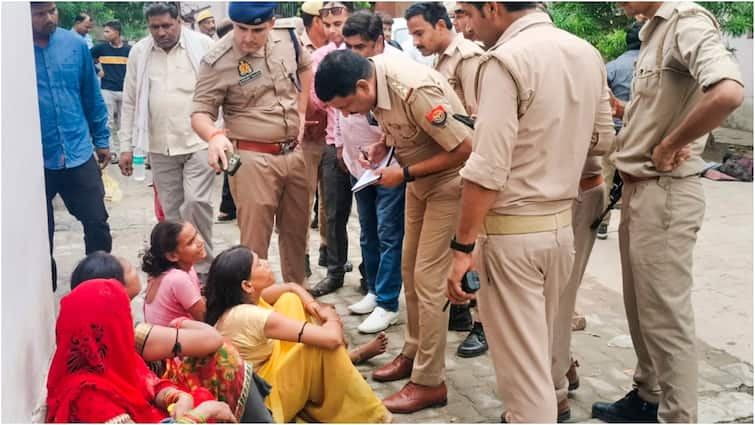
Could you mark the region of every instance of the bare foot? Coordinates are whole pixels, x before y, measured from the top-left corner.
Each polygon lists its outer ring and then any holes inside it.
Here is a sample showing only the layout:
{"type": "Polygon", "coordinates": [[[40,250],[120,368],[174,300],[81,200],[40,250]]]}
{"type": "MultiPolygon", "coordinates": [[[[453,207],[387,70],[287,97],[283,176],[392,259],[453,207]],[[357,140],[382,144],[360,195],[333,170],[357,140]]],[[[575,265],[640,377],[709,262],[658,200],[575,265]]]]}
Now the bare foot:
{"type": "Polygon", "coordinates": [[[359,364],[385,352],[388,344],[388,339],[385,332],[380,332],[373,340],[365,344],[359,346],[349,352],[349,356],[353,364],[359,364]]]}

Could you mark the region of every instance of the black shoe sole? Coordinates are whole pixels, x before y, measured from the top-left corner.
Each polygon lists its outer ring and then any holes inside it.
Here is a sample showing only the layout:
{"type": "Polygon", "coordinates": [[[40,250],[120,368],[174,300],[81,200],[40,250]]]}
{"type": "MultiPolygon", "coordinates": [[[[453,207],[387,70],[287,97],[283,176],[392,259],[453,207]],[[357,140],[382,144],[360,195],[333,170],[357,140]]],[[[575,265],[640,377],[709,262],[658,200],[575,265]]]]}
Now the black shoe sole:
{"type": "Polygon", "coordinates": [[[313,289],[308,291],[312,296],[316,298],[330,294],[338,291],[342,286],[338,286],[340,287],[335,288],[332,290],[325,292],[319,291],[314,288],[313,289]]]}
{"type": "Polygon", "coordinates": [[[465,358],[472,358],[480,356],[484,354],[488,351],[488,348],[485,348],[485,349],[472,352],[464,352],[457,350],[456,354],[460,357],[465,358]]]}
{"type": "Polygon", "coordinates": [[[454,326],[456,325],[453,326],[449,324],[448,329],[450,331],[464,332],[468,332],[472,330],[473,326],[472,324],[466,327],[454,326]]]}
{"type": "Polygon", "coordinates": [[[609,414],[597,414],[594,408],[591,411],[591,418],[600,420],[607,423],[660,423],[656,420],[644,420],[632,419],[609,414]]]}
{"type": "Polygon", "coordinates": [[[567,421],[571,419],[571,414],[570,409],[566,411],[558,414],[557,417],[557,423],[562,423],[567,421]]]}

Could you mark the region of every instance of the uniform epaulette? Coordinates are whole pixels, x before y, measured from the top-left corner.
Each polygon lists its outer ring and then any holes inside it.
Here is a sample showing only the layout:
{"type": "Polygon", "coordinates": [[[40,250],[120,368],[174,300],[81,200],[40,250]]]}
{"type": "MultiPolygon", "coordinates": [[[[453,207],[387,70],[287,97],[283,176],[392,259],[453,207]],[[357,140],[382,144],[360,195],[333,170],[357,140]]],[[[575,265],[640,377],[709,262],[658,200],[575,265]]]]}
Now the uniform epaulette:
{"type": "Polygon", "coordinates": [[[477,46],[475,43],[465,39],[464,42],[457,43],[457,47],[460,52],[463,59],[467,59],[476,56],[481,55],[483,52],[476,48],[477,46]]]}
{"type": "Polygon", "coordinates": [[[716,28],[720,30],[720,26],[715,17],[715,16],[706,9],[696,4],[692,4],[680,3],[676,8],[678,14],[680,18],[684,18],[698,16],[702,15],[708,17],[712,22],[716,28]]]}
{"type": "Polygon", "coordinates": [[[233,44],[233,40],[232,31],[215,44],[205,55],[201,60],[209,65],[212,65],[220,58],[232,48],[233,44]]]}
{"type": "Polygon", "coordinates": [[[390,77],[386,77],[389,87],[394,91],[399,94],[402,99],[406,102],[408,102],[410,97],[414,90],[411,88],[407,87],[398,81],[390,77]]]}
{"type": "Polygon", "coordinates": [[[290,29],[288,28],[296,29],[300,26],[297,23],[296,18],[281,18],[283,19],[278,19],[276,20],[273,28],[276,29],[290,29]]]}

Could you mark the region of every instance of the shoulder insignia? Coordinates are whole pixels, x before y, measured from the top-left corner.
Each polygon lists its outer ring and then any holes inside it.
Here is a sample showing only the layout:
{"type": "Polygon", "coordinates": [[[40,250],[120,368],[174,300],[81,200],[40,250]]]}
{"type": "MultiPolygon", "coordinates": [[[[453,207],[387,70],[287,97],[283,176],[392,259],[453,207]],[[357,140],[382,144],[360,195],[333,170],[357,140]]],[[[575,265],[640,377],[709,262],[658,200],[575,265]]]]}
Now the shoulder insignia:
{"type": "Polygon", "coordinates": [[[408,101],[408,100],[411,95],[413,91],[411,88],[407,87],[396,80],[389,77],[386,77],[387,81],[390,88],[394,91],[398,93],[404,101],[408,101]]]}
{"type": "Polygon", "coordinates": [[[232,48],[232,37],[224,37],[215,44],[205,55],[202,60],[209,65],[212,65],[232,48]]]}
{"type": "Polygon", "coordinates": [[[431,125],[438,127],[444,126],[447,120],[447,113],[445,109],[442,105],[438,105],[431,110],[426,116],[426,118],[431,125]]]}

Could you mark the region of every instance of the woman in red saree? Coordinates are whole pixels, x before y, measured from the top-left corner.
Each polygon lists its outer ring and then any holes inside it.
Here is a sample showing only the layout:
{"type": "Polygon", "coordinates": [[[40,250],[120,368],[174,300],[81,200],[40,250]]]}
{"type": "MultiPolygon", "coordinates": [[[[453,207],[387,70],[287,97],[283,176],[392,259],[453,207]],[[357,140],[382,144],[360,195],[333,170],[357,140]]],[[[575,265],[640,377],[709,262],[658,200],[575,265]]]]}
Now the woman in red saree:
{"type": "Polygon", "coordinates": [[[205,422],[209,419],[234,422],[235,418],[227,404],[213,400],[211,394],[201,386],[190,393],[168,380],[160,379],[149,370],[141,357],[134,350],[135,341],[129,300],[123,285],[115,280],[89,280],[62,299],[56,327],[56,349],[48,377],[47,422],[156,423],[170,416],[182,423],[205,422]],[[173,405],[172,414],[168,414],[169,405],[173,405]]]}

